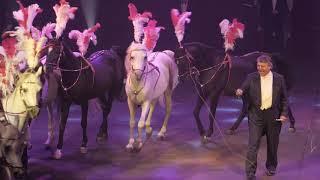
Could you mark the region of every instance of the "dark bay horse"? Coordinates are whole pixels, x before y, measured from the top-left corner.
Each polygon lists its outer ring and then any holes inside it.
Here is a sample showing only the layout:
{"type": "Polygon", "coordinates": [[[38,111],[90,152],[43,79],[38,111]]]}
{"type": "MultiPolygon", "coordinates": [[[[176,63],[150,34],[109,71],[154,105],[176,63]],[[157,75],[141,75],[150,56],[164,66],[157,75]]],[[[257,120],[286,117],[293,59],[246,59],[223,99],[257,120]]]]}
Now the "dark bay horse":
{"type": "MultiPolygon", "coordinates": [[[[212,136],[213,130],[214,119],[218,102],[221,95],[231,96],[235,96],[235,90],[241,86],[241,84],[249,73],[256,71],[256,60],[260,55],[268,53],[260,52],[255,52],[240,56],[229,56],[229,61],[224,51],[204,44],[202,43],[195,42],[183,44],[183,47],[178,48],[175,52],[176,63],[178,64],[179,72],[179,76],[181,80],[185,79],[187,77],[191,77],[196,87],[197,93],[198,91],[196,105],[193,112],[200,135],[203,141],[207,143],[207,138],[212,136]],[[209,102],[210,110],[209,121],[210,119],[209,127],[207,131],[204,128],[200,119],[200,112],[203,105],[207,101],[209,102]]],[[[277,57],[273,57],[274,69],[282,74],[286,77],[287,73],[287,68],[281,60],[277,57]]],[[[242,108],[244,114],[246,109],[242,108]]]]}
{"type": "Polygon", "coordinates": [[[46,63],[46,68],[49,73],[55,69],[61,71],[61,79],[59,87],[60,99],[60,116],[59,137],[56,151],[53,158],[59,159],[62,155],[63,137],[71,103],[75,103],[81,106],[82,115],[81,118],[81,124],[83,131],[83,135],[81,148],[81,152],[86,153],[87,149],[87,136],[86,129],[87,125],[88,103],[89,99],[98,98],[103,112],[103,119],[97,137],[97,142],[100,142],[108,137],[108,125],[107,118],[111,110],[114,98],[120,97],[120,93],[122,88],[125,71],[124,64],[125,51],[123,51],[118,47],[114,47],[109,50],[100,51],[93,54],[90,62],[82,57],[76,57],[70,49],[66,46],[64,42],[57,40],[52,40],[48,45],[48,51],[46,63]]]}

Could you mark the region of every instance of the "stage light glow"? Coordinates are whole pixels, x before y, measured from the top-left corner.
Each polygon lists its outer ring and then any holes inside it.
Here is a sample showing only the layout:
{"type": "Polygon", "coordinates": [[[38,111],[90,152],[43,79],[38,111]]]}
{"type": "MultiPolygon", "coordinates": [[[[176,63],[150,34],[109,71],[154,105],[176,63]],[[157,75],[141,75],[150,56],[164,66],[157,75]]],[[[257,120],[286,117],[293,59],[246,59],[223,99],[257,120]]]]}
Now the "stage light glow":
{"type": "Polygon", "coordinates": [[[90,27],[94,26],[96,20],[97,8],[98,4],[98,0],[81,0],[81,5],[85,18],[86,22],[88,27],[90,27]]]}

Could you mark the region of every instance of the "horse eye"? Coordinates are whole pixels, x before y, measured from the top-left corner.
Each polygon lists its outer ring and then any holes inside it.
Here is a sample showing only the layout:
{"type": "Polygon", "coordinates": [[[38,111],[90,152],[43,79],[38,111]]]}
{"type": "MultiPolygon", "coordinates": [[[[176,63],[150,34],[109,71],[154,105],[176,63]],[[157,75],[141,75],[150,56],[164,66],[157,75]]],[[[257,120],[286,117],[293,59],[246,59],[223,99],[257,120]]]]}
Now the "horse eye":
{"type": "Polygon", "coordinates": [[[26,93],[28,90],[24,88],[23,88],[20,90],[24,93],[26,93]]]}
{"type": "Polygon", "coordinates": [[[134,59],[132,55],[130,58],[130,60],[133,60],[134,59]]]}

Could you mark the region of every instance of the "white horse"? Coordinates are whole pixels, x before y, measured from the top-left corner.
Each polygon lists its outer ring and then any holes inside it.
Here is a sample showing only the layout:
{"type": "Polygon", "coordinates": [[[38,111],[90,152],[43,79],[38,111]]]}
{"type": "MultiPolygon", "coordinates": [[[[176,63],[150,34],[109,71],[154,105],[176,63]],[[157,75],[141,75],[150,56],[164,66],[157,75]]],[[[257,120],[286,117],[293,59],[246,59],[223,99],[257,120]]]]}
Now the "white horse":
{"type": "Polygon", "coordinates": [[[125,88],[127,94],[127,98],[130,114],[130,137],[129,142],[126,147],[126,149],[131,151],[135,149],[139,150],[143,147],[142,134],[142,130],[146,124],[146,134],[148,139],[152,134],[152,128],[150,125],[155,106],[158,100],[165,105],[166,111],[162,127],[158,134],[159,138],[163,139],[165,136],[168,120],[171,113],[171,105],[172,93],[178,82],[178,69],[174,59],[174,53],[168,50],[161,52],[154,52],[149,54],[145,46],[137,43],[132,43],[127,50],[127,54],[125,62],[127,73],[127,79],[125,88]],[[138,125],[138,136],[136,144],[135,142],[134,135],[135,119],[136,109],[140,104],[142,108],[141,115],[138,125]]]}
{"type": "Polygon", "coordinates": [[[0,144],[0,158],[4,158],[11,167],[14,167],[19,169],[23,169],[22,160],[21,160],[23,152],[29,139],[28,128],[28,121],[31,117],[32,120],[39,112],[38,103],[38,94],[41,88],[41,82],[39,77],[43,68],[39,68],[37,72],[30,72],[26,71],[20,75],[15,87],[14,91],[9,95],[1,99],[5,117],[0,119],[0,135],[1,139],[0,144]]]}

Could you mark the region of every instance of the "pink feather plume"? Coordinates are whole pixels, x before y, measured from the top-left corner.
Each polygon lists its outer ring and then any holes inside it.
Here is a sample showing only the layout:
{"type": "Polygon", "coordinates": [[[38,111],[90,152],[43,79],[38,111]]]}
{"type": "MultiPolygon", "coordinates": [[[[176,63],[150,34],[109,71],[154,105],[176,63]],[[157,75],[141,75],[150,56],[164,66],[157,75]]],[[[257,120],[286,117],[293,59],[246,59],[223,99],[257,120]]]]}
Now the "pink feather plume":
{"type": "Polygon", "coordinates": [[[171,12],[171,17],[172,23],[175,29],[175,33],[179,43],[181,43],[184,37],[185,28],[185,24],[190,22],[191,21],[189,17],[190,17],[192,13],[190,12],[183,12],[181,15],[177,9],[172,9],[171,12]]]}
{"type": "Polygon", "coordinates": [[[65,0],[60,0],[60,5],[56,4],[53,8],[55,12],[56,16],[56,27],[55,25],[56,38],[62,37],[61,36],[63,32],[66,27],[66,25],[69,19],[74,19],[76,10],[79,8],[75,7],[71,7],[67,1],[65,0]]]}
{"type": "Polygon", "coordinates": [[[94,26],[81,32],[77,30],[72,30],[69,34],[69,38],[72,39],[76,40],[76,42],[79,48],[79,51],[82,55],[83,57],[87,52],[87,50],[89,46],[90,40],[93,41],[94,45],[98,44],[97,43],[96,36],[94,33],[102,26],[98,23],[97,22],[94,26]]]}
{"type": "Polygon", "coordinates": [[[144,24],[148,22],[151,17],[152,19],[152,13],[150,12],[143,12],[142,14],[138,13],[138,11],[136,7],[133,3],[130,3],[128,4],[129,12],[130,15],[129,15],[128,19],[132,21],[134,28],[134,40],[137,42],[141,42],[141,40],[140,40],[143,34],[143,30],[144,24]]]}
{"type": "Polygon", "coordinates": [[[243,34],[245,27],[245,25],[237,21],[237,19],[233,19],[232,24],[226,19],[222,20],[219,25],[221,29],[221,32],[224,37],[225,41],[224,43],[225,51],[229,50],[233,50],[234,48],[235,43],[236,39],[241,38],[243,38],[243,34]]]}
{"type": "Polygon", "coordinates": [[[155,47],[159,38],[161,29],[166,29],[163,27],[156,27],[157,21],[155,20],[151,20],[147,23],[149,24],[144,28],[144,36],[143,43],[149,51],[153,51],[153,50],[155,47]]]}
{"type": "Polygon", "coordinates": [[[23,4],[19,1],[16,2],[20,5],[19,6],[20,10],[16,11],[13,11],[13,15],[16,20],[17,20],[20,27],[23,27],[26,32],[30,32],[34,18],[36,17],[36,15],[42,12],[42,10],[39,6],[38,4],[33,4],[27,7],[27,8],[23,6],[23,4]]]}

